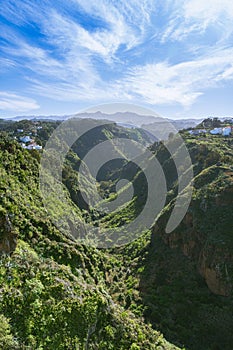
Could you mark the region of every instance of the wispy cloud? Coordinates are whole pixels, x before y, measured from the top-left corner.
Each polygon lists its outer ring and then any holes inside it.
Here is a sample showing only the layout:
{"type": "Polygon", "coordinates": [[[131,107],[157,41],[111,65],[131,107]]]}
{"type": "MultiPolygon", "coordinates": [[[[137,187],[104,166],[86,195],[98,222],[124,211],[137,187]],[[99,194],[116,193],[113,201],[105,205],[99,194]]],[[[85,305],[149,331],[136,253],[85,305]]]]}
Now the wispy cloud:
{"type": "Polygon", "coordinates": [[[29,98],[15,94],[2,91],[0,91],[0,110],[5,110],[13,112],[27,112],[38,109],[40,107],[36,101],[30,98],[29,98]]]}
{"type": "Polygon", "coordinates": [[[193,18],[194,19],[198,19],[204,21],[205,25],[209,24],[210,23],[215,23],[221,21],[221,17],[223,16],[226,18],[232,18],[233,16],[233,4],[231,0],[212,0],[211,2],[207,2],[200,0],[187,0],[189,1],[184,1],[183,5],[184,11],[184,17],[187,19],[193,18]]]}
{"type": "Polygon", "coordinates": [[[195,60],[187,61],[177,64],[170,64],[165,61],[153,64],[139,65],[127,70],[122,78],[112,82],[102,82],[98,85],[91,86],[85,83],[81,86],[79,82],[75,82],[60,84],[42,84],[39,82],[34,82],[35,92],[45,95],[49,92],[50,96],[58,99],[62,98],[69,101],[73,101],[78,99],[97,102],[109,100],[114,101],[125,101],[127,100],[135,102],[139,100],[144,101],[152,105],[180,104],[185,107],[192,105],[199,96],[203,94],[206,89],[216,87],[223,83],[224,81],[233,79],[233,60],[232,62],[233,49],[221,49],[195,60]]]}
{"type": "Polygon", "coordinates": [[[165,62],[135,67],[131,70],[123,80],[119,81],[119,85],[123,90],[130,91],[132,95],[135,95],[145,100],[149,103],[154,105],[163,104],[180,104],[187,107],[194,103],[197,98],[204,93],[205,89],[209,87],[214,87],[221,83],[226,79],[233,79],[233,49],[225,49],[212,52],[212,53],[196,60],[188,61],[173,65],[169,64],[165,62]]]}
{"type": "MultiPolygon", "coordinates": [[[[210,4],[199,0],[169,0],[155,2],[151,0],[130,0],[126,2],[122,0],[69,0],[54,2],[50,0],[40,2],[25,0],[20,4],[15,0],[6,0],[2,5],[2,14],[8,22],[13,22],[14,26],[3,25],[1,33],[3,40],[2,50],[4,54],[1,62],[4,71],[20,70],[20,78],[25,85],[26,93],[63,101],[87,101],[93,103],[113,101],[140,101],[154,105],[178,104],[185,107],[190,106],[209,88],[216,87],[232,79],[232,61],[233,51],[230,47],[230,38],[232,34],[233,6],[229,0],[213,0],[210,4]],[[28,29],[31,35],[25,34],[28,29]],[[86,22],[80,19],[86,18],[86,22]]],[[[11,97],[20,105],[21,99],[15,96],[15,89],[11,97]]],[[[9,108],[5,97],[2,106],[9,108]]],[[[23,100],[30,104],[36,106],[36,102],[23,100]]]]}
{"type": "MultiPolygon", "coordinates": [[[[120,36],[124,37],[128,35],[130,29],[139,37],[145,32],[145,28],[150,24],[151,16],[155,8],[155,4],[153,0],[134,0],[129,1],[119,0],[114,1],[100,0],[98,2],[94,0],[87,1],[83,0],[71,0],[77,3],[82,7],[84,11],[92,15],[100,18],[109,24],[112,31],[114,31],[120,36]]],[[[127,38],[130,48],[133,43],[132,42],[130,46],[131,39],[127,38]]]]}
{"type": "MultiPolygon", "coordinates": [[[[170,9],[168,24],[167,22],[167,27],[161,34],[162,43],[168,40],[184,40],[191,34],[197,34],[202,35],[210,28],[215,31],[216,37],[216,41],[223,41],[223,39],[229,38],[233,31],[232,27],[233,11],[233,4],[231,0],[212,0],[211,2],[199,0],[189,0],[173,1],[171,5],[171,0],[167,0],[170,4],[169,11],[170,9]]],[[[200,39],[200,35],[196,37],[200,39]]]]}
{"type": "Polygon", "coordinates": [[[2,71],[14,68],[16,65],[14,61],[10,59],[2,57],[0,57],[0,71],[2,71]]]}

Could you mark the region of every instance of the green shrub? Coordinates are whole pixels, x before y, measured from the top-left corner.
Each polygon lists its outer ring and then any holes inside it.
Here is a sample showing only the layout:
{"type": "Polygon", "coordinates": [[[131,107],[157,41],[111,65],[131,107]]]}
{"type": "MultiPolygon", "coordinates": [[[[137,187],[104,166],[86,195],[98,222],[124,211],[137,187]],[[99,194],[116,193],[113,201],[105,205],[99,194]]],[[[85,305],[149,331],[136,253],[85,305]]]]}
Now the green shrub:
{"type": "Polygon", "coordinates": [[[17,343],[14,339],[13,335],[11,333],[11,328],[9,322],[9,321],[4,315],[0,314],[0,349],[9,350],[17,349],[17,343]]]}

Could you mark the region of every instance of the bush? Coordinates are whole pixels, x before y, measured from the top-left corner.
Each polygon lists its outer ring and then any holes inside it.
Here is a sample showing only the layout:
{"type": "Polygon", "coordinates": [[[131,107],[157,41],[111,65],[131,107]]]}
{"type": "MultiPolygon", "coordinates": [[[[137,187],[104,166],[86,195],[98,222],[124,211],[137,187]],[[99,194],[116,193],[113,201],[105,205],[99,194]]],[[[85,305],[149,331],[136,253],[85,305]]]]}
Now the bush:
{"type": "Polygon", "coordinates": [[[17,349],[17,343],[14,339],[12,334],[11,333],[10,325],[8,320],[4,315],[0,314],[0,349],[9,350],[17,349]]]}

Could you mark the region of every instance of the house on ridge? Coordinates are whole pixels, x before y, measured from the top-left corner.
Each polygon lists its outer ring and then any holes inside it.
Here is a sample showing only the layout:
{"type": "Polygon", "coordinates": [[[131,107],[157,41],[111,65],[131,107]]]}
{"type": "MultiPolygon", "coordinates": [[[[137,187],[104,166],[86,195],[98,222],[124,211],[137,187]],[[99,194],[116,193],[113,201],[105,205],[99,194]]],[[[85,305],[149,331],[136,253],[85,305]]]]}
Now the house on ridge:
{"type": "Polygon", "coordinates": [[[24,137],[20,137],[20,141],[24,143],[32,142],[33,140],[29,137],[31,136],[22,136],[24,137]]]}

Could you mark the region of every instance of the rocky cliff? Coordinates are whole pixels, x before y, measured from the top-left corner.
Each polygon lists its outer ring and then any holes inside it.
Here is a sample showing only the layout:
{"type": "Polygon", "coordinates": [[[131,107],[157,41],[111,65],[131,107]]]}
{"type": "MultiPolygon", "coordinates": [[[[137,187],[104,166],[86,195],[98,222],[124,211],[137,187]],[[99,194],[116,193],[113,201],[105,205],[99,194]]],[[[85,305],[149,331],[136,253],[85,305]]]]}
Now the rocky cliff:
{"type": "Polygon", "coordinates": [[[17,234],[13,227],[8,215],[5,213],[1,212],[0,215],[0,254],[7,254],[9,255],[13,253],[16,248],[17,242],[17,234]]]}
{"type": "Polygon", "coordinates": [[[213,293],[224,296],[228,296],[232,294],[233,277],[232,273],[233,259],[232,247],[233,237],[233,225],[231,225],[231,215],[233,208],[233,172],[227,167],[219,166],[213,166],[209,168],[209,182],[205,182],[207,178],[208,170],[199,173],[194,182],[194,187],[193,198],[188,211],[178,228],[169,234],[164,233],[163,227],[172,208],[172,203],[161,217],[159,221],[159,231],[164,241],[171,249],[180,249],[184,255],[196,262],[197,269],[206,282],[209,288],[213,293]],[[213,177],[213,171],[216,176],[213,177]],[[206,185],[202,186],[203,182],[206,185]]]}

